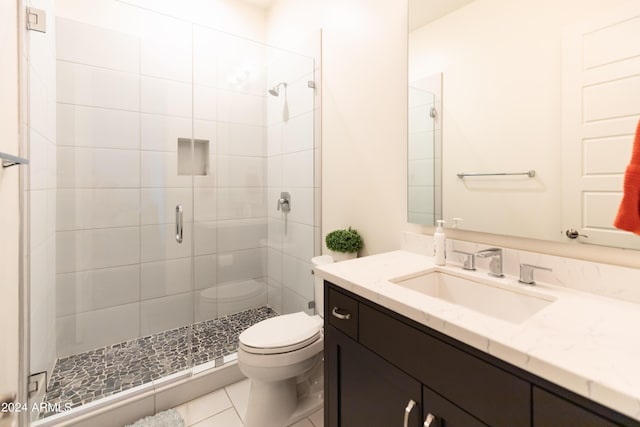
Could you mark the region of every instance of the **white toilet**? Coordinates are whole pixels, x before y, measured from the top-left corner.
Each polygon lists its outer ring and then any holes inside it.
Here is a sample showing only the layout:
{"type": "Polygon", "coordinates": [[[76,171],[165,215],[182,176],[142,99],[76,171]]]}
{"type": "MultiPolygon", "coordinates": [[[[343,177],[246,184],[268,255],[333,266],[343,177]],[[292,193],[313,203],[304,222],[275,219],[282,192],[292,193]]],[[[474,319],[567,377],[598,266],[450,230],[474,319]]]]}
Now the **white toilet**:
{"type": "MultiPolygon", "coordinates": [[[[245,422],[245,427],[284,427],[309,415],[321,407],[323,403],[323,290],[323,280],[315,277],[314,287],[316,315],[312,316],[302,312],[279,316],[262,321],[252,326],[240,334],[239,339],[238,362],[240,370],[250,379],[251,383],[245,422]]],[[[313,266],[334,262],[330,256],[319,256],[312,259],[313,266]]]]}

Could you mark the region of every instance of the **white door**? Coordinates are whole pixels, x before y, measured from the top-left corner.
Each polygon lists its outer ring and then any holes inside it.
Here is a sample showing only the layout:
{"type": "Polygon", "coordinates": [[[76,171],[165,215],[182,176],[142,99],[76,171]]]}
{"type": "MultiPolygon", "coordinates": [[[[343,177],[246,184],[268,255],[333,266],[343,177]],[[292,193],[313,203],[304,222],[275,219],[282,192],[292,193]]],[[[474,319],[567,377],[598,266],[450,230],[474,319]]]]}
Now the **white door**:
{"type": "MultiPolygon", "coordinates": [[[[18,391],[19,367],[18,361],[19,355],[19,300],[18,296],[19,282],[19,177],[21,165],[8,168],[0,168],[0,398],[4,401],[6,396],[12,396],[18,391]]],[[[17,12],[16,1],[0,1],[0,81],[0,131],[0,152],[18,155],[18,93],[17,86],[18,80],[17,57],[17,12]]],[[[9,426],[16,422],[16,413],[7,412],[13,408],[2,404],[0,408],[0,427],[9,426]]]]}
{"type": "Polygon", "coordinates": [[[613,224],[622,196],[624,170],[630,160],[635,129],[640,115],[640,5],[636,1],[620,9],[612,10],[570,30],[565,35],[563,50],[563,193],[563,230],[574,229],[586,237],[576,239],[584,243],[631,248],[640,248],[640,237],[614,228],[613,224]]]}

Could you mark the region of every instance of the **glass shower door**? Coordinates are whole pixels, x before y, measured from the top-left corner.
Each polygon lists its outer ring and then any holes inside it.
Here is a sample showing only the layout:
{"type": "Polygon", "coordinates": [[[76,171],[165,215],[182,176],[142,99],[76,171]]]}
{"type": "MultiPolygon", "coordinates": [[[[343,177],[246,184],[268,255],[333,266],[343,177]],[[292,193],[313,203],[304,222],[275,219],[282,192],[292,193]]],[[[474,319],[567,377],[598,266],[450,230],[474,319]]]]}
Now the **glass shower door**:
{"type": "Polygon", "coordinates": [[[264,45],[201,25],[193,25],[194,133],[196,140],[201,139],[209,128],[215,132],[215,155],[210,163],[216,177],[213,187],[201,177],[194,177],[194,197],[196,208],[195,229],[196,247],[194,256],[195,274],[194,309],[195,316],[193,361],[196,365],[214,361],[219,365],[225,356],[237,350],[236,339],[248,316],[238,315],[244,311],[266,305],[267,286],[265,281],[267,225],[265,215],[266,200],[265,111],[264,45]]]}
{"type": "Polygon", "coordinates": [[[215,188],[210,199],[216,209],[208,212],[204,209],[201,185],[195,180],[196,240],[205,231],[215,226],[215,252],[209,254],[195,253],[195,290],[194,363],[201,364],[215,359],[217,364],[233,357],[238,345],[238,334],[255,323],[279,313],[308,310],[313,294],[310,260],[314,253],[315,219],[314,200],[316,193],[314,186],[314,110],[313,59],[200,25],[194,25],[194,100],[195,138],[199,139],[199,127],[207,125],[216,129],[215,188]],[[289,191],[293,202],[293,209],[285,214],[278,210],[274,195],[289,191]],[[206,113],[200,109],[206,99],[215,99],[215,109],[206,113]]]}
{"type": "MultiPolygon", "coordinates": [[[[44,112],[55,121],[53,134],[33,129],[29,150],[35,155],[30,179],[31,227],[40,236],[40,224],[54,224],[50,239],[33,240],[29,254],[31,261],[31,334],[30,374],[47,373],[49,387],[45,399],[53,409],[55,404],[77,406],[145,384],[190,367],[191,327],[193,319],[194,175],[211,182],[211,171],[196,162],[202,149],[209,155],[208,143],[214,136],[203,134],[201,141],[193,141],[193,92],[190,59],[176,68],[174,51],[191,53],[191,26],[156,13],[141,14],[138,34],[127,33],[55,16],[51,10],[48,33],[30,35],[32,68],[46,66],[31,75],[31,114],[35,127],[44,112]],[[34,99],[52,93],[55,99],[34,99]],[[175,30],[170,36],[165,35],[168,26],[175,30]],[[92,40],[84,45],[77,40],[92,40]]],[[[57,415],[55,409],[39,416],[57,415]]]]}
{"type": "Polygon", "coordinates": [[[154,376],[161,377],[191,367],[191,326],[194,316],[193,309],[194,269],[193,260],[196,244],[194,230],[195,207],[194,202],[194,176],[202,176],[209,181],[213,179],[209,167],[210,141],[214,141],[211,132],[203,133],[199,141],[194,141],[194,99],[192,69],[192,29],[190,24],[168,16],[146,11],[140,14],[140,87],[141,217],[140,318],[141,335],[151,337],[151,351],[158,354],[154,376]]]}

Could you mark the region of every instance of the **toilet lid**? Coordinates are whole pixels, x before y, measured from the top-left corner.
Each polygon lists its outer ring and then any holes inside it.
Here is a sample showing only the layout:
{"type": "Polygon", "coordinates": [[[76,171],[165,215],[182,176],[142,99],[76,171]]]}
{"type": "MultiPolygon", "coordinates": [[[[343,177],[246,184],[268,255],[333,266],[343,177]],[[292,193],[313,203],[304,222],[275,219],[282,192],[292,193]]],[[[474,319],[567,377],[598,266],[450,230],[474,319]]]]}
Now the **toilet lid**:
{"type": "Polygon", "coordinates": [[[318,316],[310,316],[303,312],[274,317],[260,322],[250,327],[240,334],[239,338],[240,346],[247,352],[263,354],[274,353],[282,353],[296,350],[306,346],[317,340],[320,336],[322,325],[322,319],[318,316]]]}

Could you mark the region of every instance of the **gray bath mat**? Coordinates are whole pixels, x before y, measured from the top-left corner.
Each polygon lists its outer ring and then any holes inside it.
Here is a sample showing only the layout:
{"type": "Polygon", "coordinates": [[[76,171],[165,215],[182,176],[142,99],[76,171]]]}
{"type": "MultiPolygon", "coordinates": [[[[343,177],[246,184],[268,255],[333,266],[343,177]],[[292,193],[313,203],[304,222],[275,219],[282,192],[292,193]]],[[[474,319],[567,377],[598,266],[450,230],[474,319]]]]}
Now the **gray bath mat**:
{"type": "Polygon", "coordinates": [[[155,415],[146,417],[132,424],[126,427],[184,427],[184,422],[178,411],[171,409],[159,413],[155,415]]]}

